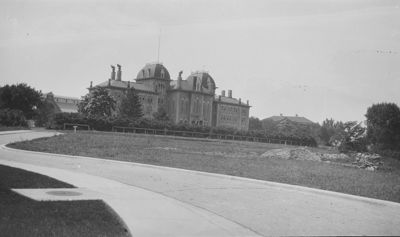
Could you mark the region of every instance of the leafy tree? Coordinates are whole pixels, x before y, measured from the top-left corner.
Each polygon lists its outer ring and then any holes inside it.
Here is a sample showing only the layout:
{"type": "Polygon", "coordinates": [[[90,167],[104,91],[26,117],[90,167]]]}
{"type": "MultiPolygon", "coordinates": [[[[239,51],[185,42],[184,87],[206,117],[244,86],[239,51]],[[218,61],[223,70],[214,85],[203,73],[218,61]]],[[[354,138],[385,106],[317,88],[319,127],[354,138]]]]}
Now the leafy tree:
{"type": "Polygon", "coordinates": [[[134,89],[129,89],[131,90],[128,90],[126,95],[122,100],[120,108],[120,112],[123,117],[127,117],[133,119],[137,119],[142,117],[143,115],[142,105],[140,101],[140,99],[136,92],[135,93],[134,89]]]}
{"type": "Polygon", "coordinates": [[[154,119],[161,121],[169,121],[169,118],[167,113],[163,108],[159,108],[157,112],[153,114],[154,119]]]}
{"type": "Polygon", "coordinates": [[[260,122],[262,122],[262,126],[265,133],[265,134],[269,135],[267,134],[272,134],[277,132],[277,123],[270,119],[265,119],[260,122]]]}
{"type": "Polygon", "coordinates": [[[35,122],[36,126],[40,126],[51,127],[51,124],[54,118],[57,111],[57,109],[54,104],[50,102],[46,99],[39,105],[37,114],[35,117],[35,122]]]}
{"type": "Polygon", "coordinates": [[[342,129],[336,131],[336,133],[330,138],[330,143],[338,147],[339,151],[344,152],[355,151],[362,152],[367,150],[366,145],[366,128],[361,126],[361,122],[359,123],[355,121],[350,121],[345,123],[344,122],[342,129]]]}
{"type": "Polygon", "coordinates": [[[340,121],[335,121],[331,118],[332,119],[327,119],[323,121],[322,125],[319,132],[319,137],[325,145],[332,145],[332,139],[336,136],[340,134],[344,129],[343,123],[340,121]]]}
{"type": "Polygon", "coordinates": [[[262,123],[259,118],[255,117],[250,117],[249,120],[249,130],[263,130],[262,123]]]}
{"type": "Polygon", "coordinates": [[[35,90],[26,84],[22,83],[23,84],[11,85],[6,85],[0,88],[0,109],[5,109],[18,110],[22,111],[24,115],[27,119],[31,119],[35,116],[37,112],[36,110],[40,105],[42,101],[41,100],[42,95],[40,91],[35,90]]]}
{"type": "Polygon", "coordinates": [[[0,125],[9,126],[26,126],[27,124],[25,117],[22,111],[21,110],[11,109],[5,108],[7,109],[0,109],[0,125]]]}
{"type": "Polygon", "coordinates": [[[100,87],[96,87],[89,93],[88,93],[78,105],[78,112],[82,113],[84,115],[91,117],[101,116],[110,117],[115,108],[116,102],[110,94],[109,94],[107,89],[100,87]]]}
{"type": "Polygon", "coordinates": [[[400,109],[396,104],[392,103],[379,103],[373,105],[367,109],[366,117],[367,119],[367,137],[370,142],[379,149],[400,149],[400,109]]]}

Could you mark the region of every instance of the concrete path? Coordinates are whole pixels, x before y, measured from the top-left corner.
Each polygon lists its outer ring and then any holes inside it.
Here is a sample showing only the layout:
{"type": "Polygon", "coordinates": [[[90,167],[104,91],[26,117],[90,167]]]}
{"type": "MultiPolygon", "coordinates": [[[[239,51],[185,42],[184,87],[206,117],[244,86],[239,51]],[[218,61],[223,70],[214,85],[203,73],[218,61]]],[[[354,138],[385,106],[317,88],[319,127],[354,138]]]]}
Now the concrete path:
{"type": "MultiPolygon", "coordinates": [[[[263,236],[278,235],[400,235],[400,204],[396,203],[295,186],[207,173],[130,163],[91,158],[27,152],[14,150],[3,147],[0,151],[1,163],[16,162],[20,165],[30,165],[40,169],[44,172],[55,169],[54,177],[68,182],[59,171],[104,178],[104,183],[110,182],[125,186],[116,192],[122,195],[130,195],[127,190],[136,190],[138,196],[147,189],[149,194],[161,196],[180,204],[187,208],[191,207],[205,215],[217,216],[232,224],[226,230],[228,235],[235,233],[240,236],[251,235],[255,233],[263,236]]],[[[146,198],[141,199],[142,212],[133,219],[126,219],[122,210],[116,210],[128,224],[141,220],[140,215],[144,215],[161,208],[157,202],[146,198]]],[[[171,206],[170,214],[176,213],[171,206]]],[[[0,142],[6,141],[0,137],[0,142]]],[[[131,232],[135,235],[134,227],[131,232]]]]}

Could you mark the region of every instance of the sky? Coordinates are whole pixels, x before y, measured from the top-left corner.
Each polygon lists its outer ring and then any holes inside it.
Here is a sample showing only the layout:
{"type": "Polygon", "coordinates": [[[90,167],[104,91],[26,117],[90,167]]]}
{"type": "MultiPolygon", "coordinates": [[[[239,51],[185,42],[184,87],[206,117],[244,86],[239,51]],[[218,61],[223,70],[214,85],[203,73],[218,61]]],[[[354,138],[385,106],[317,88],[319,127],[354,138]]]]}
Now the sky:
{"type": "Polygon", "coordinates": [[[383,102],[394,102],[400,106],[400,0],[211,0],[125,1],[31,0],[0,0],[0,87],[6,84],[25,83],[45,93],[50,91],[57,95],[79,97],[86,94],[91,81],[96,85],[110,78],[110,65],[122,64],[122,80],[133,80],[144,65],[151,62],[162,62],[174,80],[182,69],[184,78],[198,70],[206,70],[215,80],[218,94],[223,90],[232,90],[235,97],[251,103],[250,115],[261,119],[280,114],[288,116],[299,115],[320,123],[327,118],[344,121],[364,121],[367,108],[373,104],[383,102]]]}

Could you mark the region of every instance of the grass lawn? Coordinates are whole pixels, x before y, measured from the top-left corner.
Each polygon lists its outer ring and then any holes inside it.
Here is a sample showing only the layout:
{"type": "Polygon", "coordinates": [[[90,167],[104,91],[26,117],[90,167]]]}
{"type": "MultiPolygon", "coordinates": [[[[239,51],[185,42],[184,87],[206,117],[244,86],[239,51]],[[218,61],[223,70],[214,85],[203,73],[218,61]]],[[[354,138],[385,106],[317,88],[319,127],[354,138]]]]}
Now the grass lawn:
{"type": "Polygon", "coordinates": [[[20,195],[10,190],[12,188],[73,188],[73,186],[45,176],[27,171],[6,166],[0,165],[0,236],[105,236],[129,236],[129,234],[124,228],[124,226],[114,212],[102,201],[35,201],[20,195]]]}
{"type": "Polygon", "coordinates": [[[10,147],[29,150],[75,155],[87,156],[165,166],[210,172],[299,185],[392,201],[400,202],[400,161],[389,158],[384,159],[385,164],[382,170],[372,172],[351,167],[346,167],[338,164],[313,161],[287,160],[261,157],[260,155],[269,149],[282,148],[282,145],[231,141],[203,140],[192,140],[177,138],[128,134],[81,132],[76,134],[72,133],[49,138],[42,138],[31,141],[26,141],[9,145],[10,147]]]}
{"type": "Polygon", "coordinates": [[[25,127],[12,127],[4,126],[0,125],[0,132],[5,131],[21,130],[28,130],[31,128],[25,127]]]}

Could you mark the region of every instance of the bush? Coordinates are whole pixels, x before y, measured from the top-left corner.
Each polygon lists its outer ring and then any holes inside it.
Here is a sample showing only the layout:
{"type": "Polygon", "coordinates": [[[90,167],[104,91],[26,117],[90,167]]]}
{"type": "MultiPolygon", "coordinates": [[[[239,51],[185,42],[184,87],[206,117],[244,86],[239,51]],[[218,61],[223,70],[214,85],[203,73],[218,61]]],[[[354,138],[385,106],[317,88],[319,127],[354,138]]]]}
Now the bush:
{"type": "MultiPolygon", "coordinates": [[[[40,106],[41,102],[41,96],[42,96],[41,92],[36,90],[32,88],[26,84],[18,84],[14,85],[5,85],[4,87],[0,87],[0,109],[18,110],[23,112],[24,118],[31,119],[35,116],[37,112],[36,109],[40,106]]],[[[15,112],[15,116],[19,117],[19,112],[15,112]]]]}
{"type": "Polygon", "coordinates": [[[85,124],[89,125],[91,129],[101,131],[112,131],[112,128],[116,126],[121,127],[130,127],[156,129],[165,129],[177,131],[181,131],[218,134],[223,135],[254,136],[260,138],[267,138],[272,139],[287,140],[301,145],[316,146],[317,144],[315,140],[312,136],[302,135],[290,135],[278,133],[265,135],[264,133],[257,131],[241,131],[228,127],[211,127],[186,124],[173,124],[168,121],[161,121],[144,118],[140,118],[136,120],[125,118],[98,116],[85,117],[78,113],[57,113],[54,119],[55,128],[59,129],[63,129],[64,123],[81,124],[85,124]]]}
{"type": "Polygon", "coordinates": [[[400,108],[396,104],[392,103],[379,103],[375,104],[368,108],[366,116],[367,120],[367,136],[369,140],[377,149],[386,150],[400,150],[400,108]]]}
{"type": "Polygon", "coordinates": [[[23,111],[15,109],[3,109],[1,110],[0,111],[0,124],[6,126],[27,126],[27,122],[25,117],[23,111]]]}

